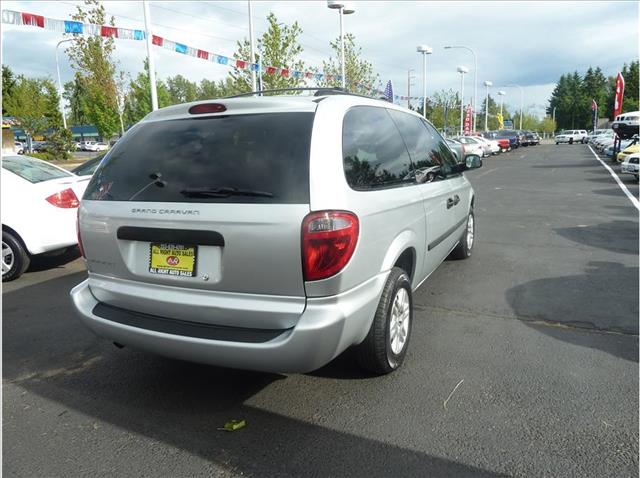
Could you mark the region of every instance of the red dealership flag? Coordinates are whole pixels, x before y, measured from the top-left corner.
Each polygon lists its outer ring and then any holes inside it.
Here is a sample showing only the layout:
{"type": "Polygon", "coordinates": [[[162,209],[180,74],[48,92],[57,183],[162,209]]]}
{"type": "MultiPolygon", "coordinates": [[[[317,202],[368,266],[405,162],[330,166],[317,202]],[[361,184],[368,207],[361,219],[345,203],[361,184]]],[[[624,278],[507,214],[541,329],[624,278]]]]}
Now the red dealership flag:
{"type": "Polygon", "coordinates": [[[595,99],[592,99],[592,103],[591,107],[592,111],[597,111],[598,107],[596,102],[595,99]]]}
{"type": "Polygon", "coordinates": [[[472,106],[473,105],[469,104],[466,109],[466,114],[464,120],[464,135],[467,136],[471,133],[472,113],[472,106]]]}
{"type": "Polygon", "coordinates": [[[622,106],[624,94],[624,87],[625,85],[623,76],[619,73],[618,73],[615,84],[615,91],[613,119],[622,113],[622,106]]]}

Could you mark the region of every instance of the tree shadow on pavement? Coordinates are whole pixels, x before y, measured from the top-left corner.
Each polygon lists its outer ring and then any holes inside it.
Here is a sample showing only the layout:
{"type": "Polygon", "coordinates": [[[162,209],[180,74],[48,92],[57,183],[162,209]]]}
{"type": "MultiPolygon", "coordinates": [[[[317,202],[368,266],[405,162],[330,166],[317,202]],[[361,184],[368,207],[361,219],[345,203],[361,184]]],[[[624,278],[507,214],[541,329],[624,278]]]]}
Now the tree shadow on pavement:
{"type": "MultiPolygon", "coordinates": [[[[590,262],[585,274],[534,280],[511,288],[506,293],[507,302],[518,317],[525,321],[545,321],[562,325],[594,330],[618,332],[622,334],[638,335],[638,267],[626,267],[620,263],[606,262],[590,262]]],[[[599,348],[613,355],[632,361],[638,361],[638,344],[637,337],[621,337],[625,345],[613,344],[611,340],[603,340],[596,334],[576,334],[546,326],[538,329],[551,335],[586,346],[599,348]]]]}
{"type": "MultiPolygon", "coordinates": [[[[123,431],[164,443],[178,450],[174,460],[180,459],[181,451],[196,455],[232,473],[251,477],[276,476],[501,476],[491,472],[389,443],[322,426],[323,418],[303,420],[271,412],[246,403],[263,389],[288,378],[282,375],[226,369],[167,359],[125,348],[120,350],[89,332],[73,315],[68,294],[69,289],[84,277],[84,272],[56,278],[4,294],[3,348],[4,380],[97,421],[114,425],[123,431]],[[217,430],[231,419],[245,419],[247,427],[232,433],[217,430]],[[34,301],[34,297],[47,297],[48,301],[34,301]]],[[[51,437],[48,446],[59,447],[65,457],[71,453],[85,464],[79,469],[70,464],[68,477],[97,464],[86,459],[94,444],[71,451],[64,439],[51,437]]],[[[129,465],[119,463],[117,456],[100,457],[100,466],[124,469],[129,465]]],[[[317,400],[316,408],[323,410],[324,398],[306,394],[300,400],[317,400]]],[[[129,469],[128,473],[140,475],[148,471],[129,469]]],[[[4,458],[13,453],[10,448],[5,448],[4,458]]],[[[5,445],[12,439],[5,431],[5,445]]]]}
{"type": "MultiPolygon", "coordinates": [[[[626,200],[625,195],[622,190],[618,187],[615,187],[610,189],[594,190],[592,191],[593,193],[601,195],[618,197],[626,200]]],[[[634,193],[633,188],[630,192],[634,193]]]]}
{"type": "Polygon", "coordinates": [[[554,228],[554,232],[577,243],[618,253],[627,254],[638,255],[639,248],[638,241],[638,222],[629,220],[614,220],[609,222],[590,226],[578,227],[554,228]]]}

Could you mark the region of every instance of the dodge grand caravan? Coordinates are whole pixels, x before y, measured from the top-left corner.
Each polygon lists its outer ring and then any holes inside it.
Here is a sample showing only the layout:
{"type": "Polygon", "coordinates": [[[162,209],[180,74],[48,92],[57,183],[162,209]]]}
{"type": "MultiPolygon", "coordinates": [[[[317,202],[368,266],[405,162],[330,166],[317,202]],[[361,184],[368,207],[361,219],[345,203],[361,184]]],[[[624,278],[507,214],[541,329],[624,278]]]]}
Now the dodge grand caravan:
{"type": "Polygon", "coordinates": [[[446,257],[469,258],[475,241],[474,193],[463,171],[481,166],[481,158],[469,155],[461,165],[433,126],[415,113],[386,102],[353,95],[325,93],[313,96],[248,96],[177,105],[154,111],[127,132],[95,171],[78,212],[78,236],[89,277],[70,292],[81,320],[98,335],[116,343],[176,358],[223,366],[282,372],[305,372],[319,368],[348,348],[356,345],[359,364],[375,373],[388,373],[398,368],[405,358],[413,321],[412,294],[446,257]]]}

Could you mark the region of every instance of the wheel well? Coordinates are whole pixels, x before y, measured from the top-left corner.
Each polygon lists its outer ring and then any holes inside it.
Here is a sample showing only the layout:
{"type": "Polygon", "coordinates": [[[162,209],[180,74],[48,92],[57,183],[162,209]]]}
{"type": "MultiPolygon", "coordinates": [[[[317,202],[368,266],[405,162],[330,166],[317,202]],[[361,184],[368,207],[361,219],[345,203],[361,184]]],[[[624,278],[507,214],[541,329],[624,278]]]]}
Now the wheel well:
{"type": "Polygon", "coordinates": [[[408,248],[399,256],[394,265],[394,267],[398,267],[404,270],[408,274],[411,281],[413,278],[415,267],[415,258],[416,256],[414,248],[408,248]]]}
{"type": "Polygon", "coordinates": [[[26,252],[29,253],[25,243],[23,239],[21,237],[15,230],[10,227],[3,224],[2,225],[2,231],[5,231],[12,234],[16,239],[16,240],[20,242],[26,252]]]}

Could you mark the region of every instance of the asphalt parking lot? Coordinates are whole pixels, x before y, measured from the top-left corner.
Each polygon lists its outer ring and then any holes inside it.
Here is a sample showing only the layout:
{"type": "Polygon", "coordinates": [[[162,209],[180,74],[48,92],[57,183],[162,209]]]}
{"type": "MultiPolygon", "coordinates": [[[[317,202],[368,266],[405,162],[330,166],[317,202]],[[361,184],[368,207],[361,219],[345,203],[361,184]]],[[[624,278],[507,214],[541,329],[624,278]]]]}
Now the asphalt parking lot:
{"type": "MultiPolygon", "coordinates": [[[[74,254],[37,261],[27,274],[3,287],[3,470],[6,476],[528,476],[630,477],[638,474],[638,211],[586,145],[540,145],[485,160],[484,167],[469,174],[477,194],[477,244],[469,261],[446,261],[415,294],[416,314],[408,357],[402,370],[381,378],[361,374],[348,352],[316,373],[286,376],[215,368],[156,357],[98,340],[75,319],[67,291],[86,276],[82,263],[74,254]],[[246,419],[247,427],[232,433],[217,430],[229,419],[246,419]]],[[[638,186],[630,175],[621,179],[636,197],[638,186]]]]}

